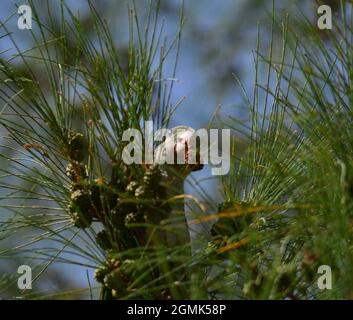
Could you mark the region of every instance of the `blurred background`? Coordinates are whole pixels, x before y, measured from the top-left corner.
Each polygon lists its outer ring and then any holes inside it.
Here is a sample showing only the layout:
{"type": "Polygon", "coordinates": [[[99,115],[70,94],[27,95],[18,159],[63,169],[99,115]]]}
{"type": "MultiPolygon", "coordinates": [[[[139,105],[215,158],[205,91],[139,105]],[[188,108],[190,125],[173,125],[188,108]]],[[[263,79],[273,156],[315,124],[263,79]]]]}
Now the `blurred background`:
{"type": "MultiPolygon", "coordinates": [[[[256,47],[258,24],[261,28],[263,51],[269,46],[272,0],[224,0],[220,1],[208,0],[184,0],[186,22],[182,31],[181,50],[178,60],[177,79],[175,83],[172,98],[173,103],[183,100],[172,119],[171,127],[178,125],[187,125],[196,129],[209,126],[212,120],[215,128],[222,120],[230,116],[247,121],[249,116],[243,101],[241,90],[234,78],[233,73],[240,78],[250,95],[253,87],[254,77],[253,51],[256,47]]],[[[60,291],[87,288],[87,275],[91,278],[92,271],[76,266],[53,263],[36,283],[35,289],[53,293],[60,291]]],[[[93,4],[111,28],[117,46],[121,52],[126,52],[128,36],[128,0],[92,0],[93,4]]],[[[180,0],[162,0],[161,5],[160,23],[165,20],[165,34],[170,42],[174,38],[179,26],[180,12],[182,4],[180,0]]],[[[276,2],[276,14],[280,16],[293,12],[299,13],[298,8],[314,19],[318,4],[313,0],[282,0],[276,2]]],[[[218,180],[209,180],[211,170],[207,168],[194,174],[190,182],[197,179],[217,203],[222,199],[218,180]]],[[[17,16],[16,14],[5,24],[21,49],[31,48],[32,43],[28,31],[17,29],[17,16]]],[[[75,1],[65,0],[71,9],[76,11],[89,33],[92,25],[86,1],[75,1]]],[[[4,22],[17,11],[18,6],[27,3],[24,1],[0,0],[0,21],[4,22]]],[[[5,32],[1,27],[0,32],[0,58],[9,58],[15,51],[7,37],[1,37],[5,32]]],[[[2,273],[16,274],[20,261],[8,260],[0,260],[0,286],[2,273]]],[[[0,288],[0,298],[16,297],[18,290],[14,284],[12,287],[0,288]]],[[[145,18],[147,0],[135,0],[139,16],[145,18]]],[[[46,15],[45,0],[33,1],[38,4],[37,9],[46,15]]],[[[167,75],[173,73],[173,56],[165,71],[167,75]]],[[[324,1],[335,9],[340,1],[324,1]]],[[[0,211],[0,223],[6,219],[6,214],[0,211]]],[[[50,4],[54,9],[59,0],[51,0],[50,4]]],[[[87,291],[78,297],[88,298],[87,291]]],[[[193,192],[190,183],[186,192],[193,192]]],[[[4,248],[0,236],[0,251],[4,248]]],[[[21,63],[17,62],[17,68],[22,69],[21,63]]],[[[0,131],[1,136],[5,133],[0,131]]]]}

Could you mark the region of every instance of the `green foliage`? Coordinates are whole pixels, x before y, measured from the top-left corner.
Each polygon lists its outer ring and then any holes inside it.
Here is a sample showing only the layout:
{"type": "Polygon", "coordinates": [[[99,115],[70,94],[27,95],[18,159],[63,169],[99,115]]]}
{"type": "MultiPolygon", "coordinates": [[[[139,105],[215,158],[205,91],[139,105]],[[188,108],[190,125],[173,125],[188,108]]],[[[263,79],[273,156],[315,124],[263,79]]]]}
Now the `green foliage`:
{"type": "MultiPolygon", "coordinates": [[[[163,65],[174,47],[178,58],[180,32],[168,48],[162,42],[162,32],[158,28],[159,2],[150,1],[146,27],[143,32],[134,5],[130,10],[130,38],[127,56],[123,60],[106,24],[88,0],[94,28],[94,41],[87,36],[81,22],[64,2],[60,2],[60,29],[55,25],[50,13],[47,20],[40,19],[35,5],[30,0],[38,32],[31,32],[36,45],[31,50],[21,51],[8,60],[0,60],[0,97],[4,103],[0,115],[0,125],[8,131],[0,156],[8,163],[1,170],[1,188],[6,190],[0,205],[4,219],[0,226],[0,238],[7,246],[0,250],[0,259],[29,258],[38,261],[39,268],[35,280],[54,262],[77,264],[95,270],[95,279],[101,288],[100,297],[104,299],[176,299],[181,298],[290,299],[351,298],[353,283],[352,265],[353,149],[352,121],[353,81],[353,11],[350,4],[342,2],[340,18],[335,20],[334,31],[319,32],[314,23],[305,17],[278,22],[272,10],[272,32],[268,55],[263,54],[260,28],[254,57],[255,73],[253,92],[249,95],[240,83],[251,118],[249,124],[230,116],[224,120],[224,126],[233,129],[232,164],[230,174],[222,178],[224,200],[215,214],[207,212],[205,204],[216,208],[206,195],[194,200],[202,212],[193,212],[195,216],[189,226],[212,222],[212,228],[206,244],[200,237],[201,248],[191,256],[189,242],[171,244],[170,239],[184,224],[184,204],[176,201],[187,197],[179,187],[180,178],[175,171],[153,166],[126,166],[120,158],[124,145],[120,140],[125,129],[134,128],[144,132],[143,121],[153,119],[158,128],[167,125],[174,109],[170,102],[172,84],[164,80],[163,65]],[[319,265],[330,265],[333,276],[333,290],[320,290],[317,285],[319,265]],[[20,235],[26,235],[30,239],[15,246],[8,245],[20,235]],[[14,66],[14,58],[22,61],[25,70],[20,72],[14,66]],[[283,34],[281,46],[276,45],[275,31],[283,34]],[[40,66],[41,72],[34,68],[34,62],[40,66]]],[[[2,27],[12,40],[5,23],[2,27]]],[[[0,282],[8,283],[8,279],[0,278],[0,282]]]]}
{"type": "Polygon", "coordinates": [[[351,173],[353,168],[352,139],[351,71],[352,65],[352,6],[343,2],[340,19],[335,19],[334,31],[319,32],[315,24],[307,18],[294,19],[280,23],[273,18],[273,30],[282,29],[283,38],[280,58],[275,58],[274,45],[271,41],[269,56],[265,57],[260,50],[260,42],[255,56],[256,76],[252,102],[246,94],[252,117],[251,129],[231,118],[226,122],[241,134],[245,134],[249,144],[245,155],[240,158],[235,145],[234,156],[234,170],[223,181],[226,205],[218,216],[222,218],[213,226],[212,231],[216,236],[214,242],[219,247],[218,252],[227,253],[227,257],[219,257],[218,264],[222,270],[213,280],[217,285],[214,291],[223,296],[256,299],[286,299],[352,298],[352,292],[352,236],[351,211],[353,203],[351,188],[351,173]],[[326,264],[332,268],[332,290],[320,290],[317,285],[318,267],[326,264]],[[264,84],[260,82],[259,74],[264,66],[268,66],[264,84]],[[229,289],[223,290],[226,285],[229,289]]]}
{"type": "MultiPolygon", "coordinates": [[[[139,263],[133,278],[128,275],[124,276],[124,290],[116,291],[120,275],[125,274],[115,263],[108,264],[111,272],[103,278],[97,277],[103,286],[102,298],[122,298],[129,293],[150,298],[158,297],[174,276],[166,276],[161,272],[176,259],[160,253],[163,242],[159,243],[159,233],[163,234],[161,222],[167,227],[172,208],[167,189],[174,190],[157,166],[126,166],[121,158],[123,148],[122,135],[125,129],[136,128],[144,135],[144,121],[153,120],[156,128],[167,126],[174,108],[170,101],[170,91],[174,83],[164,78],[163,67],[168,55],[173,52],[178,56],[180,31],[169,45],[163,37],[163,25],[159,25],[159,1],[147,4],[148,14],[145,29],[141,27],[134,3],[128,8],[130,37],[128,50],[124,58],[113,41],[111,32],[90,1],[87,2],[93,24],[94,36],[88,37],[83,25],[63,0],[59,2],[59,29],[55,22],[57,18],[51,5],[47,3],[48,17],[39,16],[35,2],[29,1],[33,11],[33,29],[31,33],[35,46],[29,50],[21,51],[12,37],[8,37],[19,51],[8,60],[0,59],[1,83],[1,98],[4,103],[1,113],[0,124],[8,131],[9,139],[2,147],[2,158],[8,161],[9,167],[1,169],[2,189],[8,190],[1,205],[2,211],[10,217],[4,220],[2,235],[7,235],[8,247],[1,251],[1,258],[11,258],[31,251],[34,259],[45,263],[41,271],[34,276],[36,281],[53,262],[71,263],[95,269],[106,264],[111,259],[117,259],[125,267],[128,261],[139,259],[147,260],[148,264],[139,263]],[[151,293],[138,292],[139,287],[148,285],[147,279],[157,281],[159,286],[151,293]],[[10,230],[17,230],[30,239],[11,248],[11,241],[18,239],[20,233],[12,234],[10,230]],[[22,61],[25,70],[19,71],[13,66],[13,58],[22,61]],[[144,276],[152,269],[154,278],[144,276]],[[149,256],[158,250],[158,259],[149,256]],[[37,243],[45,243],[44,247],[35,248],[37,243]]],[[[187,243],[185,249],[179,249],[190,255],[187,243]]]]}

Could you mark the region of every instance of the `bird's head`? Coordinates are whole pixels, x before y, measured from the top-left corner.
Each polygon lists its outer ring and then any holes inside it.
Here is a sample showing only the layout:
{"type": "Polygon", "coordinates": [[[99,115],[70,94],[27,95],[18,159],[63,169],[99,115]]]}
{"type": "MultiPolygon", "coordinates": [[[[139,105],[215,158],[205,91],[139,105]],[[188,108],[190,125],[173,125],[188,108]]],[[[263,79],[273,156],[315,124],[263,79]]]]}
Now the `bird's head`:
{"type": "Polygon", "coordinates": [[[175,169],[182,172],[187,175],[191,172],[201,170],[203,167],[203,162],[200,155],[200,149],[197,145],[196,140],[196,134],[195,130],[190,127],[186,126],[179,126],[172,128],[166,136],[165,141],[158,146],[155,151],[155,162],[160,163],[167,159],[167,154],[172,154],[174,158],[173,164],[166,164],[171,166],[175,169]],[[178,164],[176,159],[183,159],[182,163],[178,164]]]}

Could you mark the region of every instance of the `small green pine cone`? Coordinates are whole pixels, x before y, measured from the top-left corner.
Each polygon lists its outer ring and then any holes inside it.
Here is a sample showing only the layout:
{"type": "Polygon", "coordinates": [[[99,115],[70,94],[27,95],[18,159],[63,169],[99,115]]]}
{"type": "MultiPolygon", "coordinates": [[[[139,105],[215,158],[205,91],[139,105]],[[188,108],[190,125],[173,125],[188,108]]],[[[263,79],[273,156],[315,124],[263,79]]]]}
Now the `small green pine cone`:
{"type": "Polygon", "coordinates": [[[143,186],[139,186],[135,191],[135,197],[138,198],[145,198],[146,196],[146,188],[143,186]]]}
{"type": "Polygon", "coordinates": [[[128,284],[128,278],[127,278],[121,273],[120,269],[116,269],[106,275],[103,282],[105,286],[111,289],[118,290],[116,291],[121,292],[126,291],[126,288],[128,284]]]}
{"type": "Polygon", "coordinates": [[[112,248],[111,242],[110,242],[107,234],[105,230],[101,230],[103,231],[98,232],[96,236],[96,240],[98,245],[104,250],[108,250],[112,248]]]}
{"type": "Polygon", "coordinates": [[[79,190],[85,190],[87,187],[87,182],[84,180],[80,180],[82,181],[72,183],[69,187],[69,193],[72,194],[76,191],[79,190]]]}
{"type": "Polygon", "coordinates": [[[71,202],[69,206],[69,212],[73,223],[76,227],[81,228],[86,228],[90,226],[93,220],[91,212],[91,204],[90,193],[85,189],[77,189],[71,193],[70,198],[71,202]]]}
{"type": "Polygon", "coordinates": [[[123,261],[121,266],[119,270],[121,274],[122,274],[127,278],[129,278],[132,274],[134,270],[138,267],[135,260],[127,259],[123,261]]]}
{"type": "Polygon", "coordinates": [[[84,136],[82,133],[74,132],[70,132],[68,142],[70,151],[70,155],[72,159],[80,161],[83,160],[84,156],[85,140],[84,136]]]}
{"type": "Polygon", "coordinates": [[[91,193],[89,190],[83,189],[78,189],[71,194],[70,199],[72,203],[75,207],[79,208],[81,212],[89,211],[91,206],[91,193]]]}
{"type": "Polygon", "coordinates": [[[115,204],[113,209],[110,210],[110,216],[114,225],[118,227],[119,226],[124,226],[125,224],[125,218],[128,214],[133,212],[137,212],[137,205],[135,200],[130,198],[126,199],[127,198],[116,198],[115,204]]]}
{"type": "Polygon", "coordinates": [[[105,275],[103,280],[103,284],[108,288],[112,289],[114,285],[114,278],[112,274],[110,273],[109,273],[105,275]]]}
{"type": "Polygon", "coordinates": [[[66,168],[66,174],[71,180],[75,181],[79,181],[80,179],[84,179],[87,177],[85,165],[77,161],[73,161],[69,163],[66,168]]]}
{"type": "Polygon", "coordinates": [[[69,209],[71,220],[72,222],[75,227],[83,229],[87,228],[91,225],[92,221],[92,216],[91,218],[90,214],[84,214],[79,210],[73,206],[72,207],[70,204],[69,209]]]}
{"type": "Polygon", "coordinates": [[[126,190],[130,195],[134,195],[135,193],[135,191],[138,187],[138,183],[135,181],[131,181],[127,186],[126,190]]]}
{"type": "Polygon", "coordinates": [[[104,283],[104,279],[108,272],[107,268],[103,267],[101,268],[99,268],[95,270],[94,277],[96,281],[103,284],[104,283]]]}
{"type": "Polygon", "coordinates": [[[132,212],[128,214],[125,217],[125,225],[128,225],[133,223],[137,223],[139,221],[139,217],[138,213],[134,212],[132,212]]]}
{"type": "Polygon", "coordinates": [[[71,131],[69,134],[69,144],[72,148],[74,150],[78,150],[83,148],[84,144],[84,136],[82,133],[76,132],[71,131]]]}
{"type": "Polygon", "coordinates": [[[152,196],[155,198],[165,198],[167,194],[167,192],[166,187],[162,184],[163,180],[167,180],[167,175],[166,171],[160,170],[159,166],[154,166],[147,170],[143,178],[145,188],[150,196],[152,196]]]}
{"type": "Polygon", "coordinates": [[[145,185],[149,187],[152,187],[158,185],[162,180],[162,175],[160,169],[159,170],[158,166],[151,166],[145,173],[143,179],[145,185]]]}
{"type": "Polygon", "coordinates": [[[110,258],[106,261],[107,268],[110,270],[113,270],[120,267],[121,265],[121,261],[115,257],[112,257],[110,258]]]}

